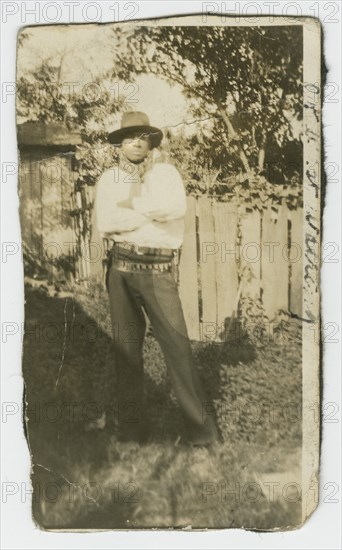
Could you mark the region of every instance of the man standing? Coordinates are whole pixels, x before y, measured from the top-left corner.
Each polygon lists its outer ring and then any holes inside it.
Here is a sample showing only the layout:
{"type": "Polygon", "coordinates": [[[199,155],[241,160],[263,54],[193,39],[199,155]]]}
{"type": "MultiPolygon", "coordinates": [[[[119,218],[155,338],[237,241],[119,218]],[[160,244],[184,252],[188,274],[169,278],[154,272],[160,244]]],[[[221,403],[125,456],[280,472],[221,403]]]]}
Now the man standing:
{"type": "Polygon", "coordinates": [[[127,112],[122,117],[121,128],[109,134],[109,142],[120,148],[118,165],[104,172],[97,185],[95,204],[98,229],[102,237],[109,240],[111,247],[107,277],[114,345],[118,391],[118,409],[121,440],[145,441],[148,433],[143,400],[143,344],[146,327],[144,309],[152,325],[155,336],[162,350],[171,382],[185,421],[190,441],[193,445],[209,445],[217,439],[217,431],[213,418],[205,413],[206,400],[195,367],[176,283],[172,270],[174,260],[182,244],[186,206],[186,195],[180,174],[173,165],[166,163],[156,163],[144,172],[144,167],[152,149],[160,145],[163,135],[161,130],[151,126],[147,116],[140,112],[127,112]]]}

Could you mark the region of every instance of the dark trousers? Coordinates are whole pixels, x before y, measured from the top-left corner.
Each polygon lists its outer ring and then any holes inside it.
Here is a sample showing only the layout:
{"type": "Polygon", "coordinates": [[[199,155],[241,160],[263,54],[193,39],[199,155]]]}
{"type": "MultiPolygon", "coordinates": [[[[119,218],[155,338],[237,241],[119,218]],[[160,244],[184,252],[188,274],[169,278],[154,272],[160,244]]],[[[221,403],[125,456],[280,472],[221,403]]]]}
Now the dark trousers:
{"type": "Polygon", "coordinates": [[[209,408],[195,367],[177,287],[173,274],[166,271],[127,272],[118,270],[113,263],[109,268],[107,278],[113,334],[117,378],[119,422],[123,436],[138,438],[144,431],[146,423],[143,399],[143,344],[146,326],[142,306],[147,314],[152,325],[155,336],[162,350],[173,389],[179,404],[188,432],[190,441],[199,444],[209,443],[217,439],[217,429],[212,415],[206,413],[209,408]]]}

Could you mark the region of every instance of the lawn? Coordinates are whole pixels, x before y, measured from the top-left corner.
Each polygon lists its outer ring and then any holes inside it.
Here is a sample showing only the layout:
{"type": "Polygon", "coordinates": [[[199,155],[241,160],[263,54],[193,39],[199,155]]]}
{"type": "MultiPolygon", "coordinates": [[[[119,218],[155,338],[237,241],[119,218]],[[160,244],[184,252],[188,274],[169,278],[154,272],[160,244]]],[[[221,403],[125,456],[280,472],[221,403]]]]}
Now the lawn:
{"type": "Polygon", "coordinates": [[[145,338],[145,398],[154,438],[146,445],[118,442],[116,435],[115,408],[115,369],[111,345],[109,316],[105,293],[99,286],[91,285],[88,289],[76,286],[71,294],[50,292],[45,288],[26,286],[26,333],[24,343],[23,370],[26,386],[26,410],[28,437],[32,455],[33,513],[35,522],[43,529],[69,529],[180,528],[217,528],[242,527],[261,530],[293,528],[301,523],[300,477],[301,473],[301,347],[298,333],[283,332],[264,344],[254,345],[246,337],[220,344],[193,342],[193,349],[200,375],[206,388],[210,409],[216,413],[223,441],[209,450],[187,447],[182,420],[170,386],[160,350],[152,334],[145,338]],[[99,418],[98,429],[91,429],[99,418]],[[104,410],[108,423],[102,422],[104,410]]]}

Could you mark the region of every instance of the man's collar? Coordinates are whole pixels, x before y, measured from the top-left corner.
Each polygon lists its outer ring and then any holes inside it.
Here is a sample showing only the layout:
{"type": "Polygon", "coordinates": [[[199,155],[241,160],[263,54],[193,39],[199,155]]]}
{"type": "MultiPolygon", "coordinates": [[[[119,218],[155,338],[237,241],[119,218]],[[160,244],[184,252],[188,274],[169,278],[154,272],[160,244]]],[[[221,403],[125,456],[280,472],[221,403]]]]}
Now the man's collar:
{"type": "Polygon", "coordinates": [[[119,155],[118,164],[119,168],[131,175],[132,177],[137,176],[141,179],[143,176],[150,162],[149,155],[139,164],[133,163],[127,158],[125,154],[121,151],[119,155]]]}

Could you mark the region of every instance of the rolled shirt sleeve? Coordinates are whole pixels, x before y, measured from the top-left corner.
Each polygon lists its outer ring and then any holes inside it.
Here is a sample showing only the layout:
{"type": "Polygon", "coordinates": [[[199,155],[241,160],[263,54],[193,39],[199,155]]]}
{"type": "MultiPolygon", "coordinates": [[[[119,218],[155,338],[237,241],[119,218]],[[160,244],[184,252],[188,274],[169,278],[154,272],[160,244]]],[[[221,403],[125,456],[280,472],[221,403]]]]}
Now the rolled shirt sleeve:
{"type": "Polygon", "coordinates": [[[160,163],[153,166],[149,172],[147,172],[144,179],[145,191],[143,196],[134,198],[132,202],[134,210],[137,213],[155,221],[164,222],[184,217],[186,210],[186,195],[182,179],[179,172],[172,164],[160,163]]]}

